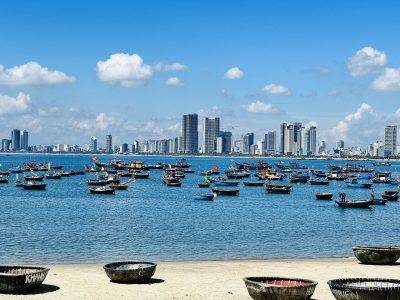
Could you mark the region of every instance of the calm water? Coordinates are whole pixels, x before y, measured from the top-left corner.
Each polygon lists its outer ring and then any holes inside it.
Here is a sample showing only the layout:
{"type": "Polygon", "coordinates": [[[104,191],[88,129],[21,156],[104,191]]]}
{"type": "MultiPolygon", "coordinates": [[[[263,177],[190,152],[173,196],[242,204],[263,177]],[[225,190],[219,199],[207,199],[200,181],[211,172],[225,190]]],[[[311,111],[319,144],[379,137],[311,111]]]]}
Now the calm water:
{"type": "MultiPolygon", "coordinates": [[[[314,193],[322,191],[346,191],[349,198],[369,198],[369,190],[345,188],[342,183],[332,182],[327,187],[304,184],[295,185],[291,195],[280,195],[266,194],[262,187],[240,187],[240,197],[219,197],[213,202],[193,201],[193,195],[200,190],[196,184],[203,177],[188,173],[181,188],[166,187],[161,182],[161,170],[152,170],[149,179],[137,180],[128,191],[118,191],[115,196],[89,194],[86,181],[90,175],[69,177],[58,180],[48,181],[48,189],[44,191],[24,191],[14,186],[11,182],[7,185],[0,185],[1,196],[0,217],[0,258],[3,263],[36,263],[99,262],[122,259],[174,260],[272,258],[342,257],[352,255],[351,247],[357,244],[384,244],[399,243],[400,217],[400,203],[394,202],[364,210],[342,209],[334,206],[333,202],[314,201],[314,193]]],[[[82,169],[84,164],[90,164],[90,156],[56,156],[22,155],[4,156],[0,157],[3,168],[30,160],[49,161],[64,165],[64,169],[82,169]]],[[[217,163],[222,171],[235,161],[247,161],[251,159],[207,158],[187,158],[197,172],[210,168],[217,163]]],[[[137,157],[147,163],[166,162],[176,162],[176,157],[137,157]]],[[[298,161],[298,163],[318,169],[324,169],[328,161],[298,161]]],[[[394,161],[391,167],[380,167],[380,170],[390,170],[397,173],[400,163],[394,161]]],[[[392,189],[390,185],[375,185],[375,192],[392,189]]],[[[102,156],[101,160],[107,160],[112,157],[102,156]]],[[[334,164],[344,164],[344,161],[335,161],[334,164]]],[[[371,162],[361,162],[370,167],[371,162]]],[[[267,159],[271,163],[278,161],[267,159]]]]}

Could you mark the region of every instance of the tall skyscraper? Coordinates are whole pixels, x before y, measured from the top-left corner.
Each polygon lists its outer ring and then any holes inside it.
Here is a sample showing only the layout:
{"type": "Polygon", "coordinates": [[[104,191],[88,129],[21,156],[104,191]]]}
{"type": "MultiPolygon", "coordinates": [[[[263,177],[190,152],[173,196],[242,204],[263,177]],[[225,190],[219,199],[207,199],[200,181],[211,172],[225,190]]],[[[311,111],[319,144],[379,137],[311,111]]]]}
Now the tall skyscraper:
{"type": "Polygon", "coordinates": [[[188,115],[183,115],[182,122],[182,143],[183,141],[182,149],[184,153],[192,154],[198,152],[198,115],[196,114],[186,114],[188,115]]]}
{"type": "Polygon", "coordinates": [[[97,138],[93,136],[91,139],[90,144],[90,150],[92,153],[96,153],[98,150],[98,140],[97,138]]]}
{"type": "Polygon", "coordinates": [[[385,131],[384,150],[384,155],[387,156],[392,156],[397,154],[397,126],[393,125],[389,125],[385,127],[385,131]]]}
{"type": "Polygon", "coordinates": [[[226,154],[231,152],[232,150],[232,133],[228,131],[221,131],[220,130],[219,135],[217,138],[216,148],[216,152],[220,154],[226,154]]]}
{"type": "Polygon", "coordinates": [[[340,140],[336,141],[336,149],[341,150],[345,149],[344,148],[344,142],[343,140],[340,140]]]}
{"type": "Polygon", "coordinates": [[[246,154],[250,154],[251,152],[251,148],[254,144],[254,133],[248,133],[243,136],[243,153],[246,154]]]}
{"type": "Polygon", "coordinates": [[[220,118],[217,117],[213,118],[207,118],[206,116],[204,123],[204,153],[207,154],[212,154],[216,152],[216,140],[219,134],[220,130],[220,118]]]}
{"type": "Polygon", "coordinates": [[[110,134],[106,135],[106,152],[108,153],[112,153],[113,151],[112,136],[113,135],[110,134]]]}
{"type": "Polygon", "coordinates": [[[21,133],[21,141],[20,146],[22,150],[28,151],[29,145],[28,131],[26,130],[22,130],[21,133]]]}
{"type": "Polygon", "coordinates": [[[326,141],[322,140],[321,139],[319,146],[319,148],[318,153],[321,154],[325,152],[326,152],[326,141]]]}
{"type": "Polygon", "coordinates": [[[10,139],[2,139],[1,150],[1,151],[6,152],[10,150],[10,146],[12,142],[11,141],[10,139]]]}
{"type": "Polygon", "coordinates": [[[275,155],[276,149],[276,131],[269,131],[265,134],[264,149],[264,154],[271,155],[275,155]]]}
{"type": "Polygon", "coordinates": [[[286,154],[287,147],[286,143],[287,145],[286,139],[287,141],[287,125],[286,123],[282,123],[280,126],[280,151],[279,151],[282,155],[286,154]]]}
{"type": "Polygon", "coordinates": [[[15,129],[11,131],[11,141],[12,151],[19,151],[21,148],[20,144],[21,140],[21,136],[20,131],[21,130],[15,129]]]}
{"type": "Polygon", "coordinates": [[[317,150],[316,133],[316,128],[315,126],[311,126],[307,131],[307,155],[315,155],[317,154],[317,150]]]}

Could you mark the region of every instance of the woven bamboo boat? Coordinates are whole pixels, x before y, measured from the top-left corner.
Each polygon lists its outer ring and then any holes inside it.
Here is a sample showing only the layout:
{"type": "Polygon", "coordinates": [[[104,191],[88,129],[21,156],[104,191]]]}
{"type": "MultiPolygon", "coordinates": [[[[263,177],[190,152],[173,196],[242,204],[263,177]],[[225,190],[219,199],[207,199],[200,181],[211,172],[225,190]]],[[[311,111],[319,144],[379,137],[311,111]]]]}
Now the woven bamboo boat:
{"type": "Polygon", "coordinates": [[[316,286],[318,283],[314,281],[305,279],[290,278],[278,277],[248,277],[244,279],[248,292],[252,299],[257,300],[301,300],[310,299],[315,290],[316,286]]]}
{"type": "Polygon", "coordinates": [[[359,261],[364,264],[374,264],[381,265],[394,264],[400,257],[400,246],[384,246],[378,247],[362,246],[358,246],[353,248],[354,254],[359,261]]]}
{"type": "Polygon", "coordinates": [[[0,266],[0,292],[5,293],[13,293],[24,292],[35,288],[42,284],[42,283],[46,277],[49,270],[48,268],[39,267],[23,266],[0,266]]]}
{"type": "Polygon", "coordinates": [[[394,279],[360,278],[348,278],[346,279],[337,279],[328,281],[328,284],[335,299],[340,300],[396,300],[400,299],[400,280],[394,279]]]}
{"type": "Polygon", "coordinates": [[[107,264],[103,267],[107,275],[111,281],[118,282],[128,283],[141,282],[147,282],[151,279],[155,272],[157,264],[150,262],[127,261],[125,262],[116,262],[107,264]]]}

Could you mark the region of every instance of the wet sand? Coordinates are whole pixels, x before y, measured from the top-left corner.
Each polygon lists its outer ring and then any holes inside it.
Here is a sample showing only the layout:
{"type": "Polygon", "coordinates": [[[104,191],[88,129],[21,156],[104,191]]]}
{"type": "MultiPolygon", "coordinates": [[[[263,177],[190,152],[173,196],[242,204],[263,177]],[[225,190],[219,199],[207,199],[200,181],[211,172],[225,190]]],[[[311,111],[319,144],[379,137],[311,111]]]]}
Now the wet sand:
{"type": "Polygon", "coordinates": [[[371,277],[400,278],[400,265],[388,266],[378,266],[362,265],[352,258],[347,259],[315,259],[293,260],[252,260],[218,261],[172,262],[159,262],[153,281],[149,284],[119,284],[110,282],[102,268],[102,264],[93,264],[87,265],[83,264],[59,265],[50,266],[50,271],[43,285],[39,290],[26,295],[0,295],[0,299],[250,299],[242,278],[248,276],[267,275],[274,276],[297,277],[315,280],[319,283],[312,299],[334,299],[326,282],[330,279],[345,277],[371,277]]]}

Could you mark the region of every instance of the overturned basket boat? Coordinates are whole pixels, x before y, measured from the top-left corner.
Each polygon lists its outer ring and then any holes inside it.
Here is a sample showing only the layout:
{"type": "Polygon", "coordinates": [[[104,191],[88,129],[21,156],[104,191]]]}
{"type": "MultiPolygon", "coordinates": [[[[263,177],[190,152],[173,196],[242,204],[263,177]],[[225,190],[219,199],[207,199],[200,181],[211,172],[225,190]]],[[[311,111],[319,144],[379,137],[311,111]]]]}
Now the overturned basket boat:
{"type": "Polygon", "coordinates": [[[5,293],[15,293],[27,291],[35,288],[39,286],[43,282],[46,277],[49,270],[50,269],[42,267],[20,266],[0,266],[0,292],[5,293]]]}
{"type": "Polygon", "coordinates": [[[143,282],[147,282],[151,279],[155,272],[157,264],[150,262],[127,261],[125,262],[116,262],[107,264],[103,267],[107,275],[111,281],[125,283],[143,282]]]}
{"type": "Polygon", "coordinates": [[[246,277],[244,279],[248,292],[252,299],[259,300],[284,300],[288,299],[293,300],[297,300],[310,299],[316,288],[317,282],[311,280],[303,279],[290,278],[278,277],[246,277]]]}
{"type": "Polygon", "coordinates": [[[361,300],[395,300],[400,299],[400,280],[392,279],[361,278],[349,278],[345,279],[337,279],[328,281],[328,284],[336,300],[350,300],[354,299],[361,300]]]}
{"type": "Polygon", "coordinates": [[[383,246],[379,247],[363,246],[358,246],[353,248],[354,254],[359,261],[364,264],[374,264],[381,265],[394,264],[400,257],[400,246],[383,246]]]}

